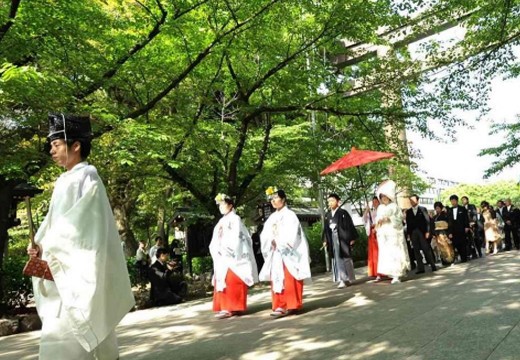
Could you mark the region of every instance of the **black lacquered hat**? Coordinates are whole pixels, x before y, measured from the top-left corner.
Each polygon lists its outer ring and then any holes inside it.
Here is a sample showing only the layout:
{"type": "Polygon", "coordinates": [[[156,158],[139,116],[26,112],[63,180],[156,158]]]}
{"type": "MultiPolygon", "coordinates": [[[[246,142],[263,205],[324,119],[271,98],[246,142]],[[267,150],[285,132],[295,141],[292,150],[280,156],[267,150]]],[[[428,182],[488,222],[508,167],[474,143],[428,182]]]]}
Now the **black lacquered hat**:
{"type": "Polygon", "coordinates": [[[90,140],[92,137],[92,133],[90,121],[90,116],[82,116],[58,113],[55,114],[49,114],[48,118],[49,124],[49,133],[47,137],[51,141],[58,139],[81,139],[90,140]]]}

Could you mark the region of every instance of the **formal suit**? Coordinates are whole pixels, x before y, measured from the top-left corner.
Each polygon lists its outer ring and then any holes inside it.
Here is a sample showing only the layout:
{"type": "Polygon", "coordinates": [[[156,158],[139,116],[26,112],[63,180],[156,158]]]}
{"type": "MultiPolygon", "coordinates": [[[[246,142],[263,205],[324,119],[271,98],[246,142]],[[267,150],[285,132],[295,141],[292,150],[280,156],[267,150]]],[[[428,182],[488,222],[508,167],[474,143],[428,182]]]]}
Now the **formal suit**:
{"type": "Polygon", "coordinates": [[[159,306],[176,304],[181,302],[183,300],[179,296],[172,291],[172,285],[171,276],[173,272],[164,264],[157,260],[149,267],[149,277],[151,284],[150,298],[154,304],[159,306]]]}
{"type": "Polygon", "coordinates": [[[449,208],[447,212],[448,218],[448,235],[451,235],[451,239],[454,246],[457,250],[461,259],[461,262],[467,262],[467,242],[466,229],[469,229],[469,219],[467,211],[464,207],[460,206],[449,208]],[[454,216],[454,209],[456,214],[454,216]]]}
{"type": "Polygon", "coordinates": [[[420,251],[422,250],[427,262],[431,267],[434,272],[436,269],[435,262],[430,244],[426,235],[430,233],[431,221],[426,208],[418,205],[415,209],[413,207],[407,210],[406,213],[407,235],[411,240],[414,251],[415,259],[417,259],[417,272],[424,272],[424,265],[422,261],[422,257],[420,251]]]}
{"type": "Polygon", "coordinates": [[[463,206],[467,211],[469,220],[470,227],[473,231],[473,233],[469,232],[467,236],[468,255],[471,254],[473,258],[477,258],[482,256],[481,249],[480,245],[477,245],[474,235],[476,223],[477,211],[475,205],[471,204],[467,204],[463,206]]]}
{"type": "MultiPolygon", "coordinates": [[[[508,207],[504,207],[506,216],[503,221],[510,221],[511,223],[509,226],[506,222],[506,226],[504,228],[505,236],[508,237],[508,229],[512,236],[513,242],[516,249],[520,249],[520,236],[519,232],[520,228],[520,209],[516,208],[513,204],[508,207]]],[[[511,235],[509,235],[509,236],[511,240],[511,235]]]]}
{"type": "Polygon", "coordinates": [[[508,210],[506,206],[504,206],[500,208],[497,208],[496,212],[501,216],[504,223],[504,229],[503,227],[504,234],[504,238],[505,246],[504,251],[510,251],[512,248],[511,229],[512,231],[511,226],[507,224],[507,221],[510,221],[510,215],[508,210]]]}
{"type": "Polygon", "coordinates": [[[475,225],[473,228],[473,234],[475,245],[476,248],[477,246],[480,250],[479,254],[481,254],[482,249],[484,242],[485,244],[484,225],[484,218],[482,214],[477,213],[475,217],[475,225]]]}
{"type": "Polygon", "coordinates": [[[337,208],[333,216],[332,211],[327,211],[325,218],[325,222],[322,239],[326,242],[329,253],[332,260],[333,276],[333,281],[354,281],[355,277],[352,256],[352,248],[350,244],[352,240],[357,240],[359,236],[349,213],[345,209],[337,208]]]}

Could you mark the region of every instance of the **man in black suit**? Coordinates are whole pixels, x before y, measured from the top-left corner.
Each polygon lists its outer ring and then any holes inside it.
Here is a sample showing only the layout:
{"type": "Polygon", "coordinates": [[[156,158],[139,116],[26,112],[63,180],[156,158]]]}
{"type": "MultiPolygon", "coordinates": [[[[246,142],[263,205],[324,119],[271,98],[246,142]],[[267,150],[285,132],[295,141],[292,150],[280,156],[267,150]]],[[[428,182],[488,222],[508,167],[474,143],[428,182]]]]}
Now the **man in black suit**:
{"type": "Polygon", "coordinates": [[[462,262],[467,262],[467,234],[470,230],[468,213],[466,209],[458,204],[458,196],[456,195],[449,196],[452,207],[448,209],[447,216],[448,214],[448,237],[450,238],[460,257],[462,262]]]}
{"type": "Polygon", "coordinates": [[[175,269],[175,265],[168,262],[169,259],[168,250],[164,248],[158,248],[156,254],[157,260],[152,264],[149,270],[149,277],[151,284],[150,298],[154,305],[160,306],[177,304],[181,302],[183,299],[172,290],[173,285],[171,277],[175,269]]]}
{"type": "Polygon", "coordinates": [[[475,242],[475,246],[481,247],[480,248],[480,253],[481,255],[482,248],[485,243],[484,221],[484,219],[481,213],[481,208],[477,208],[477,213],[475,219],[475,225],[473,229],[473,237],[475,242]]]}
{"type": "Polygon", "coordinates": [[[477,243],[478,239],[475,238],[475,232],[477,211],[475,205],[469,203],[469,198],[466,196],[461,197],[462,206],[467,210],[469,219],[469,223],[471,231],[467,234],[468,251],[468,255],[471,254],[472,258],[482,257],[480,242],[478,245],[477,243]]]}
{"type": "Polygon", "coordinates": [[[419,205],[419,197],[414,194],[409,199],[412,207],[406,211],[407,237],[411,240],[414,251],[415,257],[417,260],[417,269],[416,274],[424,273],[425,271],[420,251],[422,251],[427,262],[431,267],[432,271],[437,271],[431,247],[428,241],[430,233],[430,218],[426,208],[419,205]]]}
{"type": "Polygon", "coordinates": [[[336,194],[332,193],[328,197],[327,201],[330,209],[325,216],[325,223],[322,237],[324,246],[326,246],[332,261],[333,281],[339,283],[338,288],[343,288],[355,280],[355,276],[352,255],[352,247],[359,236],[349,213],[345,210],[340,208],[340,197],[336,194]]]}
{"type": "Polygon", "coordinates": [[[505,244],[504,251],[509,251],[512,249],[511,232],[511,226],[507,224],[507,220],[509,219],[509,215],[506,206],[505,208],[505,203],[503,200],[499,200],[498,202],[497,200],[497,205],[496,214],[500,216],[503,223],[504,241],[505,244]]]}
{"type": "Polygon", "coordinates": [[[506,214],[504,220],[505,224],[504,231],[507,235],[508,228],[512,235],[513,241],[516,249],[520,251],[520,233],[519,235],[520,227],[520,210],[512,204],[511,199],[507,198],[505,201],[504,213],[506,214]]]}

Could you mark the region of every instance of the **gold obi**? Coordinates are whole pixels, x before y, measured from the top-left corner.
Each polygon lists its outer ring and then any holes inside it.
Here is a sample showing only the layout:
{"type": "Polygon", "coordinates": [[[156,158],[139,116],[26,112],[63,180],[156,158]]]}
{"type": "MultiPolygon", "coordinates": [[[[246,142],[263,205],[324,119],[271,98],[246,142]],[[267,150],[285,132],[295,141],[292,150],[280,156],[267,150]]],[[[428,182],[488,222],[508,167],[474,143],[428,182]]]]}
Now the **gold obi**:
{"type": "Polygon", "coordinates": [[[446,221],[436,221],[435,224],[435,230],[447,230],[448,228],[448,222],[446,221]]]}

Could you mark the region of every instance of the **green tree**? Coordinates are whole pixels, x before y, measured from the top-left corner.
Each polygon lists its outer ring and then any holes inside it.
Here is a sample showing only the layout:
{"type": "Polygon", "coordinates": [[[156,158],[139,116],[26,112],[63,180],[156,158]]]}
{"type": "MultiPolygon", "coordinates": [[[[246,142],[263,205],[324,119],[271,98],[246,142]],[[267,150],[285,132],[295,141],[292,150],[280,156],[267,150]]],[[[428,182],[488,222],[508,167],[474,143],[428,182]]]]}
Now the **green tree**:
{"type": "MultiPolygon", "coordinates": [[[[254,207],[267,186],[275,184],[298,196],[317,198],[319,189],[336,189],[339,183],[353,200],[361,198],[357,174],[347,171],[339,177],[321,179],[317,172],[355,146],[397,152],[397,167],[409,165],[405,143],[397,146],[385,136],[385,129],[416,128],[428,134],[427,120],[433,117],[450,127],[457,120],[450,114],[454,108],[473,109],[482,105],[482,99],[467,95],[459,84],[465,73],[452,66],[453,79],[430,90],[419,85],[429,78],[418,71],[420,64],[402,47],[392,45],[388,57],[370,58],[348,66],[337,63],[338,55],[352,55],[339,43],[346,42],[388,45],[392,42],[377,33],[383,28],[398,28],[412,21],[409,16],[423,1],[355,1],[205,0],[176,1],[144,0],[133,2],[88,0],[50,3],[43,0],[0,0],[0,193],[7,196],[14,185],[28,179],[48,191],[59,170],[50,167],[45,151],[46,119],[48,111],[91,113],[94,120],[94,152],[91,159],[105,180],[120,230],[130,250],[134,250],[138,238],[165,231],[165,221],[177,206],[188,205],[214,216],[219,215],[213,199],[219,191],[234,196],[243,209],[254,207]]],[[[467,2],[451,0],[435,6],[428,14],[440,20],[467,10],[467,2]]],[[[364,168],[367,189],[387,176],[386,162],[364,168]]],[[[432,47],[433,70],[448,63],[440,50],[432,47]]],[[[408,170],[394,172],[399,183],[415,184],[408,170]]],[[[43,215],[51,191],[46,192],[35,204],[43,215]]],[[[473,19],[473,30],[477,34],[479,17],[487,19],[486,12],[480,11],[473,19]]],[[[464,43],[460,46],[466,57],[480,53],[464,43]]],[[[490,9],[492,19],[498,16],[498,9],[490,9]]],[[[0,236],[8,230],[0,228],[0,236]]]]}
{"type": "Polygon", "coordinates": [[[520,186],[513,181],[499,181],[494,183],[479,185],[481,184],[460,184],[455,187],[444,190],[441,194],[441,199],[443,200],[443,204],[449,205],[449,196],[455,194],[459,196],[459,200],[463,196],[468,196],[470,203],[480,206],[481,201],[488,201],[493,206],[495,206],[498,200],[503,200],[510,198],[513,204],[517,205],[520,204],[520,186]]]}

